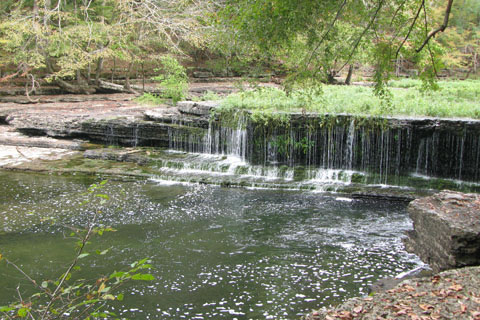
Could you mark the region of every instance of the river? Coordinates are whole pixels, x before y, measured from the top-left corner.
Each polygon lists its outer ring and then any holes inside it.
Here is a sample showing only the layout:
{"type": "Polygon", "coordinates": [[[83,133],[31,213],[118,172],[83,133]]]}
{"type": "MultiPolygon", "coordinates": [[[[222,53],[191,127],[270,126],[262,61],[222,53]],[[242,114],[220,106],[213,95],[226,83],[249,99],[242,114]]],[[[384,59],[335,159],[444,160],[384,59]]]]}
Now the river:
{"type": "MultiPolygon", "coordinates": [[[[106,255],[92,255],[80,261],[82,269],[78,275],[91,279],[127,268],[131,262],[144,258],[150,258],[155,281],[128,283],[120,289],[125,293],[125,300],[111,304],[110,308],[120,316],[133,319],[296,319],[313,309],[337,303],[354,296],[367,295],[369,285],[381,278],[393,276],[421,264],[417,257],[406,253],[401,242],[404,232],[412,228],[405,203],[354,199],[342,195],[290,190],[232,188],[190,183],[180,183],[150,180],[109,181],[102,192],[111,198],[105,205],[94,201],[82,206],[88,185],[102,181],[99,177],[78,175],[66,176],[26,173],[0,172],[0,252],[39,282],[60,275],[74,255],[74,240],[70,239],[64,225],[84,226],[95,211],[100,211],[100,223],[118,230],[94,238],[86,252],[109,249],[106,255]]],[[[0,263],[0,306],[16,300],[16,286],[25,296],[32,293],[29,284],[16,270],[4,263],[0,263]]]]}

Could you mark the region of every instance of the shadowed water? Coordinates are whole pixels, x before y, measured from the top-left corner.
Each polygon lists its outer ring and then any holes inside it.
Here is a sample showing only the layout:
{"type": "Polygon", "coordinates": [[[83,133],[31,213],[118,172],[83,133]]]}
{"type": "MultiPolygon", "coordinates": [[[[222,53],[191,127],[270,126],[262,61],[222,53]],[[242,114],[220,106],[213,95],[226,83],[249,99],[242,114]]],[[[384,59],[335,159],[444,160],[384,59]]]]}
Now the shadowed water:
{"type": "MultiPolygon", "coordinates": [[[[82,261],[83,276],[92,279],[115,270],[126,269],[132,261],[148,257],[152,260],[154,281],[130,283],[123,287],[126,299],[111,306],[121,317],[136,319],[295,319],[312,309],[337,303],[351,297],[366,294],[370,284],[382,277],[393,276],[420,263],[417,258],[404,252],[400,239],[404,231],[412,227],[403,204],[354,200],[304,191],[232,189],[201,185],[164,185],[146,181],[122,182],[110,181],[104,191],[112,197],[107,207],[102,208],[101,222],[118,230],[95,239],[89,252],[111,248],[106,256],[92,256],[82,261]]],[[[80,195],[94,179],[86,177],[62,177],[28,174],[0,173],[0,252],[20,265],[38,281],[59,275],[73,255],[73,241],[65,238],[61,224],[82,225],[99,205],[95,203],[80,207],[84,197],[80,195]]],[[[20,282],[23,294],[28,294],[29,286],[16,271],[2,263],[0,267],[0,306],[14,299],[16,287],[20,282]]]]}

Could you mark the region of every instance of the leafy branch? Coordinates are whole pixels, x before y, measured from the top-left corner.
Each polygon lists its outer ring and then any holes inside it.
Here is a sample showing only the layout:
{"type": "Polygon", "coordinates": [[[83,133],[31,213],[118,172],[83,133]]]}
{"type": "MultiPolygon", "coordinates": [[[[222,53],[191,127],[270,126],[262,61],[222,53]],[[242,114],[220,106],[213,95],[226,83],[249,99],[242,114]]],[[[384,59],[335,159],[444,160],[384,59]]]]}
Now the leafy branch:
{"type": "MultiPolygon", "coordinates": [[[[19,287],[17,287],[18,301],[12,303],[7,306],[0,306],[0,315],[8,319],[24,318],[45,320],[58,319],[73,319],[118,318],[112,311],[105,310],[109,301],[123,301],[124,295],[114,293],[129,280],[149,281],[154,279],[153,275],[142,272],[152,268],[147,258],[132,263],[127,271],[114,271],[110,275],[98,277],[93,283],[89,283],[82,279],[72,280],[76,271],[82,270],[77,263],[82,259],[89,257],[89,253],[85,252],[87,246],[94,235],[101,235],[105,232],[116,231],[110,227],[103,227],[96,223],[102,210],[97,210],[84,228],[64,226],[73,231],[69,235],[78,239],[74,258],[63,273],[55,281],[51,280],[37,281],[16,264],[0,254],[0,261],[5,261],[7,266],[12,266],[35,287],[36,292],[25,300],[20,293],[19,287]],[[49,289],[50,284],[54,285],[53,290],[49,289]]],[[[100,199],[100,204],[105,204],[109,199],[108,195],[97,192],[105,186],[106,180],[98,184],[94,184],[88,188],[87,195],[91,197],[100,199]]],[[[96,251],[100,255],[105,255],[108,250],[96,251]]],[[[84,204],[92,201],[87,199],[84,204]]]]}

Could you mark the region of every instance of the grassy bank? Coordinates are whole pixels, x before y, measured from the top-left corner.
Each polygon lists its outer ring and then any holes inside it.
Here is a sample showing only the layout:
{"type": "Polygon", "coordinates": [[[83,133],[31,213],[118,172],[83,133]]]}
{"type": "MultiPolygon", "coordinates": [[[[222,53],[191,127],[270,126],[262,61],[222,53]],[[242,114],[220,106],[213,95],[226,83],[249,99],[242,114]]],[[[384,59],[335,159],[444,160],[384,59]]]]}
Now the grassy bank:
{"type": "Polygon", "coordinates": [[[480,119],[480,80],[454,81],[439,81],[439,91],[423,91],[421,81],[405,79],[391,82],[389,86],[392,95],[389,101],[383,101],[373,94],[373,88],[365,86],[345,86],[323,85],[320,93],[310,89],[297,90],[287,95],[284,91],[274,88],[263,88],[252,91],[246,91],[230,95],[222,102],[222,108],[229,109],[235,108],[251,110],[255,112],[304,112],[388,115],[427,116],[438,117],[459,117],[480,119]]]}

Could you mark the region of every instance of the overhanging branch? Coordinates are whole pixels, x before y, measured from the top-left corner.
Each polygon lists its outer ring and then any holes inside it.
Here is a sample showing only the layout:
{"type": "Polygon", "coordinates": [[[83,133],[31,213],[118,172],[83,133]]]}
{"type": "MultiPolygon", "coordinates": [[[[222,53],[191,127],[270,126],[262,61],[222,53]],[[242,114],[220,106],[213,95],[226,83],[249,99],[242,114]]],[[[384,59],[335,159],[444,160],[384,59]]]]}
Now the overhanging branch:
{"type": "Polygon", "coordinates": [[[448,0],[448,3],[445,11],[444,20],[441,26],[437,29],[431,31],[427,36],[423,43],[420,47],[416,49],[417,54],[418,53],[423,50],[423,49],[429,42],[437,33],[442,32],[447,28],[452,7],[453,3],[453,0],[448,0]]]}

